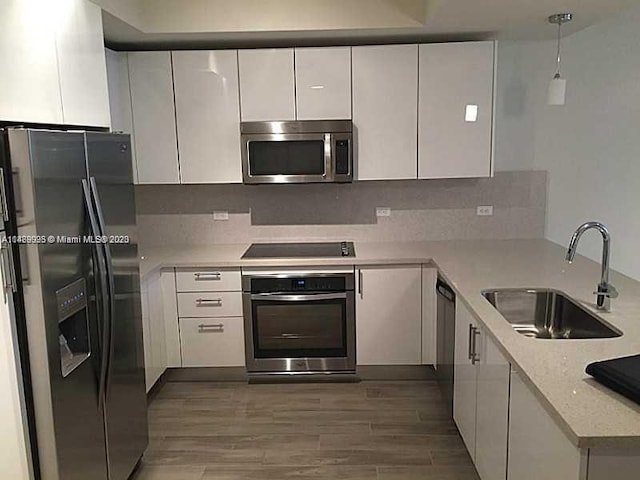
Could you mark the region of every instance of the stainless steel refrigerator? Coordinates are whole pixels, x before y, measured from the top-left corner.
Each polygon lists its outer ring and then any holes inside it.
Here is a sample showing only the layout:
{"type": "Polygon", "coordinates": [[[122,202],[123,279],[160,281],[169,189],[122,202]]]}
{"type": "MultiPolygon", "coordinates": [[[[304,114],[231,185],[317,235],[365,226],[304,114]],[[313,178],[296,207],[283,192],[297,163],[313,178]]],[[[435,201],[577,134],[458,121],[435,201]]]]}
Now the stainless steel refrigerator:
{"type": "Polygon", "coordinates": [[[40,478],[47,480],[126,480],[136,467],[148,443],[148,435],[135,207],[129,135],[89,132],[71,132],[10,128],[0,131],[4,197],[1,202],[7,213],[7,241],[3,244],[2,257],[6,286],[13,291],[20,348],[25,379],[32,451],[40,478]]]}

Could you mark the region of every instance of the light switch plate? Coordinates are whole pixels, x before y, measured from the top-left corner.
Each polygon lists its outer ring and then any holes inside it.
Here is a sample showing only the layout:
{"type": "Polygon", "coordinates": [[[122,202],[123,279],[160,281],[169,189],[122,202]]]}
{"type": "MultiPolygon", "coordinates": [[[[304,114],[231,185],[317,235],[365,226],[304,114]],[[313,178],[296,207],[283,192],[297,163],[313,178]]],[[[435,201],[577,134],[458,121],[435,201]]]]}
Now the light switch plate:
{"type": "Polygon", "coordinates": [[[493,214],[493,206],[478,206],[477,209],[477,215],[480,216],[492,216],[493,214]]]}
{"type": "Polygon", "coordinates": [[[387,207],[376,207],[376,216],[379,217],[390,217],[391,215],[391,208],[387,207]]]}
{"type": "Polygon", "coordinates": [[[228,211],[217,211],[213,213],[214,222],[215,221],[225,221],[229,220],[229,215],[228,211]]]}

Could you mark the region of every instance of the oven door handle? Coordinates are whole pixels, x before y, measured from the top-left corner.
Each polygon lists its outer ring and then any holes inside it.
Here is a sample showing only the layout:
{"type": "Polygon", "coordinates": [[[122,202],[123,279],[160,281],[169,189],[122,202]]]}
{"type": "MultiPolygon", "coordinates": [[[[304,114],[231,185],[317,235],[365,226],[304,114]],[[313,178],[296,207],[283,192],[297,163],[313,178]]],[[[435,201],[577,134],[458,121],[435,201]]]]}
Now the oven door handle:
{"type": "Polygon", "coordinates": [[[292,294],[251,294],[251,300],[272,301],[297,302],[324,300],[330,300],[347,299],[347,292],[342,292],[340,293],[314,294],[304,294],[300,295],[292,294]]]}

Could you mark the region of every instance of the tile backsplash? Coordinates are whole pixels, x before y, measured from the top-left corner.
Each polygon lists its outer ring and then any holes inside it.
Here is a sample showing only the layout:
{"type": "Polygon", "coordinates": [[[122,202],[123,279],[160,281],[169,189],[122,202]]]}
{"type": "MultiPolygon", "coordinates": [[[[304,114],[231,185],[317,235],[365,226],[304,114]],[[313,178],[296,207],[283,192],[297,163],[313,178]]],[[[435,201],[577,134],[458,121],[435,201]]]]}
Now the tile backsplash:
{"type": "Polygon", "coordinates": [[[397,240],[414,241],[420,240],[538,238],[544,237],[547,181],[547,173],[543,171],[521,171],[517,172],[498,172],[492,179],[454,179],[448,180],[355,182],[351,184],[271,185],[136,185],[136,195],[140,247],[167,245],[190,245],[224,243],[248,243],[260,241],[294,241],[347,240],[376,242],[397,240]],[[476,207],[493,205],[493,216],[476,216],[476,207]],[[376,217],[376,207],[391,208],[391,217],[376,217]],[[214,220],[213,212],[229,212],[229,220],[214,220]]]}

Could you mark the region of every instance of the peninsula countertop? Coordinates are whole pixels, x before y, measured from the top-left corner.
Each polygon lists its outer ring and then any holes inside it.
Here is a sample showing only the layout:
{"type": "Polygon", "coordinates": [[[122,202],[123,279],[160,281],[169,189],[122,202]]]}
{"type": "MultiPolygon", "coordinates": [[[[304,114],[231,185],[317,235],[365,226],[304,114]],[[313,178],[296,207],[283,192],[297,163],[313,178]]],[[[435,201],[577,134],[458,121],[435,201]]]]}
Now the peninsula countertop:
{"type": "Polygon", "coordinates": [[[351,266],[432,263],[456,291],[457,297],[486,329],[510,361],[574,444],[581,448],[599,447],[640,448],[640,406],[597,383],[583,371],[590,362],[640,353],[640,282],[612,271],[611,282],[619,290],[620,296],[613,300],[611,313],[603,313],[595,311],[593,291],[600,277],[600,264],[579,256],[571,266],[564,261],[565,249],[545,239],[531,240],[475,240],[424,242],[355,243],[356,257],[329,259],[240,259],[249,244],[238,244],[150,248],[142,252],[140,266],[142,278],[165,267],[251,267],[274,266],[283,267],[339,265],[351,266]],[[552,288],[565,292],[624,333],[620,338],[598,339],[547,340],[527,338],[515,332],[499,313],[481,295],[482,289],[507,287],[552,288]]]}

